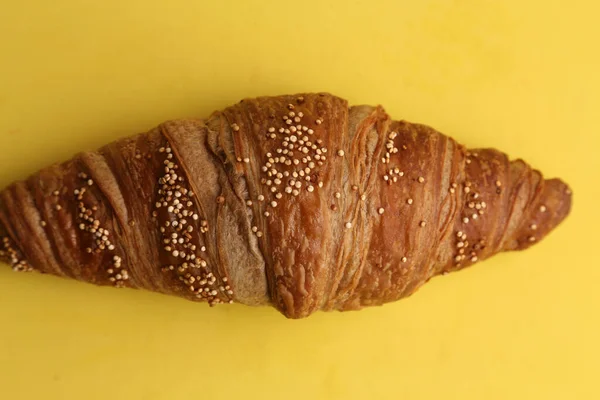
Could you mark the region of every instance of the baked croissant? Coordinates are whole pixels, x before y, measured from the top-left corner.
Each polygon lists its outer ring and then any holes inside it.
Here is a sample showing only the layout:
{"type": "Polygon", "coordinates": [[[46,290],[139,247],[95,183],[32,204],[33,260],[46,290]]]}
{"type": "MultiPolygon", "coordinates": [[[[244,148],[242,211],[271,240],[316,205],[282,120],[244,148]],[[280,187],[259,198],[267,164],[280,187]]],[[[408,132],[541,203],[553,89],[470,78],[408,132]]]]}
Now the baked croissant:
{"type": "Polygon", "coordinates": [[[212,305],[236,302],[252,306],[271,305],[289,318],[303,318],[318,310],[353,310],[395,301],[413,293],[431,277],[468,267],[501,251],[522,250],[539,241],[568,215],[571,205],[571,190],[560,179],[547,180],[521,160],[513,161],[495,149],[469,150],[428,126],[392,120],[381,107],[351,106],[344,99],[325,93],[307,94],[246,99],[205,119],[174,120],[162,124],[149,132],[116,141],[94,152],[84,152],[66,162],[47,167],[23,181],[14,183],[0,193],[0,258],[18,271],[37,271],[102,285],[145,289],[212,305]]]}

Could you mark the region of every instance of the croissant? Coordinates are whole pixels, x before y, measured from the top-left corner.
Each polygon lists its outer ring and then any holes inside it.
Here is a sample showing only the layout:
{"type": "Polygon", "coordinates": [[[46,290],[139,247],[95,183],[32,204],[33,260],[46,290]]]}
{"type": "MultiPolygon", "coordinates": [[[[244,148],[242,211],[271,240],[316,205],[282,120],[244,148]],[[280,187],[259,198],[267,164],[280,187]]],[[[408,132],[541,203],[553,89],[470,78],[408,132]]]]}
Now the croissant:
{"type": "Polygon", "coordinates": [[[50,166],[21,181],[13,183],[0,193],[0,258],[17,271],[37,271],[100,285],[138,288],[214,305],[235,302],[253,306],[272,306],[289,318],[303,318],[318,310],[352,310],[389,303],[410,295],[432,277],[468,267],[499,252],[524,249],[541,240],[568,215],[571,207],[571,189],[559,179],[546,180],[522,160],[510,161],[506,154],[493,149],[468,150],[452,139],[424,125],[392,120],[381,106],[349,106],[346,100],[327,93],[304,94],[246,99],[205,119],[170,120],[146,133],[124,138],[92,152],[83,152],[68,161],[50,166]]]}

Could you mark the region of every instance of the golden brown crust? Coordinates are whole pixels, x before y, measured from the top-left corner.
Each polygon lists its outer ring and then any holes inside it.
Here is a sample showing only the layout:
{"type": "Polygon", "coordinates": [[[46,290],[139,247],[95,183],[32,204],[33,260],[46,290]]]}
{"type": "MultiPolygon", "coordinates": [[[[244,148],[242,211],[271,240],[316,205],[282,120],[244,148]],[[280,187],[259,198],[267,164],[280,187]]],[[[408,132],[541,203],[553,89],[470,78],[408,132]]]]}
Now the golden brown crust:
{"type": "Polygon", "coordinates": [[[381,107],[349,106],[346,101],[326,93],[247,99],[203,120],[169,121],[147,133],[111,143],[96,152],[79,154],[69,161],[46,168],[0,192],[0,257],[17,270],[36,270],[101,285],[139,288],[214,304],[236,301],[248,305],[272,305],[289,318],[302,318],[318,310],[348,310],[386,303],[409,295],[434,276],[467,267],[498,252],[523,249],[542,239],[570,213],[571,190],[560,179],[547,180],[521,160],[510,162],[506,155],[494,149],[468,150],[428,126],[392,120],[381,107]]]}

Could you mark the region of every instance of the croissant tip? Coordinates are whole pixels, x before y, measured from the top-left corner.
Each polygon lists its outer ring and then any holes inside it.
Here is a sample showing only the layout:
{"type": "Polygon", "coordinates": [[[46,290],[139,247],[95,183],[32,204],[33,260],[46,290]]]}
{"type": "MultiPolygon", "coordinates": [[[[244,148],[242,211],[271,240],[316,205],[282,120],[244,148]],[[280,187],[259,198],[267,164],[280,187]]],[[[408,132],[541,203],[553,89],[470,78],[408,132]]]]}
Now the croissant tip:
{"type": "Polygon", "coordinates": [[[557,223],[557,225],[565,219],[570,213],[572,206],[573,196],[573,192],[570,186],[565,182],[557,178],[546,180],[546,184],[550,189],[553,193],[553,196],[556,200],[556,212],[560,219],[557,223]]]}
{"type": "Polygon", "coordinates": [[[533,208],[529,219],[525,221],[520,230],[521,232],[520,239],[517,247],[520,250],[525,249],[539,242],[564,221],[571,212],[573,192],[569,185],[560,179],[556,178],[544,180],[544,186],[536,203],[532,205],[533,208]]]}

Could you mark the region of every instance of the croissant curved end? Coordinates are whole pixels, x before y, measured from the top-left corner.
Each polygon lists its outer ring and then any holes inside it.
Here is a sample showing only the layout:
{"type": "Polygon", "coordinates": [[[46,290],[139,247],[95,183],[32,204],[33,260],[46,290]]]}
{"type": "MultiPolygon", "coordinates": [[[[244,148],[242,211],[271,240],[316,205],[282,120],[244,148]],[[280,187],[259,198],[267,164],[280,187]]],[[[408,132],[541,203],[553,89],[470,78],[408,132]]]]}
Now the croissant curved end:
{"type": "Polygon", "coordinates": [[[524,220],[515,237],[516,239],[508,243],[504,250],[523,250],[539,242],[551,232],[569,215],[572,205],[572,191],[568,185],[560,179],[556,178],[544,180],[539,194],[531,206],[529,217],[524,220]]]}

